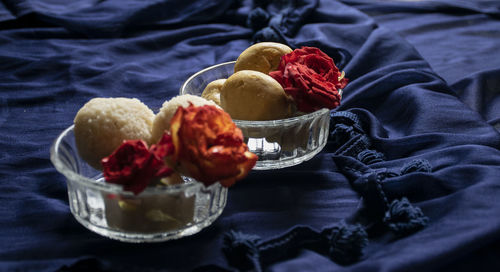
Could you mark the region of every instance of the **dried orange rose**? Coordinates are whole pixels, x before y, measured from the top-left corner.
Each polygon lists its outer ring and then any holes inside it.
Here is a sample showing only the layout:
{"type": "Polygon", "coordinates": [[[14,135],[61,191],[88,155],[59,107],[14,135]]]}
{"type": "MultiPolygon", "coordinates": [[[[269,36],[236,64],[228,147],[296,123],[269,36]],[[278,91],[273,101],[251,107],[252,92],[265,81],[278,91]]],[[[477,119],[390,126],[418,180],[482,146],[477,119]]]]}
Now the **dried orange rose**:
{"type": "Polygon", "coordinates": [[[180,171],[202,182],[207,186],[218,181],[224,186],[228,187],[232,185],[238,180],[244,178],[257,162],[257,156],[249,151],[247,146],[243,141],[243,136],[241,131],[235,124],[227,113],[220,109],[214,106],[208,105],[196,107],[192,104],[186,108],[179,107],[171,120],[170,126],[170,130],[175,150],[172,158],[178,165],[180,171]]]}

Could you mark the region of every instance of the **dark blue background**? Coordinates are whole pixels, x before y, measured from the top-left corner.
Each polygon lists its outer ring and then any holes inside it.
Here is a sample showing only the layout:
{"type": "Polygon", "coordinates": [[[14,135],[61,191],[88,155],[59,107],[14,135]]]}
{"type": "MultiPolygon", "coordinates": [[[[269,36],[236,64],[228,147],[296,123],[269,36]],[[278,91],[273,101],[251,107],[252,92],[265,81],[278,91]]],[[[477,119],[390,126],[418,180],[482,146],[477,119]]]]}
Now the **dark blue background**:
{"type": "MultiPolygon", "coordinates": [[[[164,101],[177,94],[182,82],[195,72],[211,65],[235,59],[251,42],[256,30],[246,26],[247,17],[254,6],[251,1],[207,0],[192,1],[94,0],[55,1],[2,0],[0,7],[0,271],[47,271],[83,267],[113,271],[189,271],[200,266],[213,265],[230,269],[221,251],[223,233],[233,229],[268,237],[282,233],[295,225],[308,225],[319,229],[353,215],[360,205],[360,197],[332,159],[336,149],[329,145],[313,159],[298,166],[276,171],[253,171],[249,177],[230,189],[227,207],[222,215],[212,226],[193,236],[179,240],[154,244],[127,244],[100,237],[78,224],[69,211],[64,177],[55,171],[49,160],[49,148],[56,136],[71,124],[78,109],[92,97],[135,97],[157,110],[164,101]]],[[[500,4],[496,1],[409,1],[293,1],[297,11],[290,24],[279,30],[289,44],[315,46],[334,57],[350,80],[340,110],[349,110],[359,116],[374,148],[385,155],[386,160],[372,165],[374,169],[398,169],[413,159],[427,159],[432,167],[431,173],[405,175],[387,181],[394,194],[406,196],[429,217],[428,227],[398,240],[386,232],[371,238],[360,261],[346,267],[312,251],[302,250],[298,255],[266,267],[271,271],[495,271],[500,270],[500,133],[500,57],[500,4]]],[[[267,7],[271,14],[280,13],[279,0],[267,7]]]]}

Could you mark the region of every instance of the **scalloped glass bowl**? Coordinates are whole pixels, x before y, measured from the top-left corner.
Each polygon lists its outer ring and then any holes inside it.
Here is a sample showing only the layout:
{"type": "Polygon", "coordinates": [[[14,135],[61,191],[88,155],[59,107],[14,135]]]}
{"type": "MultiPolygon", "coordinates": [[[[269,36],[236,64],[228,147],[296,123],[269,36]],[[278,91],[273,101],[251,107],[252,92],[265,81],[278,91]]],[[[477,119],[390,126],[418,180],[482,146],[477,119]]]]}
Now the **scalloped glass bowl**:
{"type": "Polygon", "coordinates": [[[128,242],[156,242],[180,238],[194,234],[208,226],[220,216],[226,204],[227,189],[218,183],[206,187],[201,183],[187,177],[183,177],[184,184],[156,187],[149,187],[138,195],[124,191],[121,186],[104,182],[101,172],[88,165],[78,154],[74,138],[73,125],[58,136],[51,148],[51,160],[57,170],[66,177],[70,209],[77,221],[87,228],[103,236],[110,238],[128,242]]]}
{"type": "MultiPolygon", "coordinates": [[[[250,151],[258,155],[259,159],[256,165],[253,169],[260,170],[284,168],[299,164],[312,158],[323,149],[327,142],[329,127],[329,109],[321,109],[311,113],[285,119],[266,121],[255,121],[233,120],[242,131],[250,151]]],[[[191,76],[182,86],[180,90],[180,94],[190,94],[200,96],[207,84],[214,80],[226,78],[233,74],[234,68],[234,61],[215,65],[202,70],[191,76]]]]}

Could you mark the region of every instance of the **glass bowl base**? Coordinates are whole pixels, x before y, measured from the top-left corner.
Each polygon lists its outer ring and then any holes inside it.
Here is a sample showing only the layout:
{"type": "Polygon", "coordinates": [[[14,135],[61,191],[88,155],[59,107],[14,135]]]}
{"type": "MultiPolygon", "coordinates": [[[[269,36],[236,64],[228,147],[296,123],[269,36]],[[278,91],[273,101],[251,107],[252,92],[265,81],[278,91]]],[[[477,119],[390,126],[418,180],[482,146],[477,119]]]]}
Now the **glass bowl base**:
{"type": "Polygon", "coordinates": [[[210,225],[219,217],[222,212],[222,209],[215,214],[208,218],[207,218],[202,222],[182,229],[178,229],[173,231],[168,232],[146,233],[125,232],[121,231],[113,230],[108,228],[95,225],[91,223],[87,220],[79,216],[72,211],[73,214],[76,220],[86,228],[100,235],[111,239],[118,240],[123,242],[136,243],[142,243],[161,242],[165,241],[178,239],[184,237],[196,234],[206,227],[210,225]]]}

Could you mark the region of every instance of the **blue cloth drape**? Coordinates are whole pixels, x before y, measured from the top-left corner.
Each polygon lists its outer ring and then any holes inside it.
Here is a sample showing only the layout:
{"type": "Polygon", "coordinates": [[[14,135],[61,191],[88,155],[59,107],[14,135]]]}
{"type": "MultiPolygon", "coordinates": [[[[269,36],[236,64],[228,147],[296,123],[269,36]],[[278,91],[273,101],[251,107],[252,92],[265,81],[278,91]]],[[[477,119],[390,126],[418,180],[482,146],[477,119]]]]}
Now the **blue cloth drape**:
{"type": "Polygon", "coordinates": [[[358,260],[344,264],[306,246],[264,265],[265,271],[495,271],[499,269],[500,215],[500,135],[496,128],[500,115],[498,104],[499,68],[499,5],[494,1],[365,1],[361,0],[281,1],[163,1],[116,0],[34,1],[2,0],[0,6],[0,205],[0,270],[11,271],[101,270],[110,271],[232,271],[236,269],[223,252],[225,235],[233,231],[257,235],[264,241],[277,237],[300,225],[318,231],[344,223],[360,223],[367,230],[368,240],[358,260]],[[357,118],[357,125],[332,120],[332,134],[325,149],[313,159],[295,167],[272,171],[254,171],[245,179],[230,189],[227,206],[222,215],[212,226],[193,236],[159,244],[127,244],[100,237],[78,224],[69,211],[64,178],[54,170],[49,160],[49,148],[56,136],[71,124],[78,109],[92,97],[137,97],[153,109],[158,109],[164,101],[177,94],[182,82],[195,72],[214,64],[233,60],[258,37],[265,39],[271,37],[256,33],[269,31],[293,47],[316,46],[334,58],[350,80],[338,111],[350,113],[357,118]],[[396,218],[418,218],[426,222],[407,234],[396,218]],[[258,7],[267,15],[269,20],[262,24],[249,23],[249,16],[258,7]],[[380,199],[375,197],[372,185],[383,191],[386,200],[379,209],[374,208],[380,199]],[[359,140],[357,152],[347,152],[347,142],[351,136],[359,140]]]}

